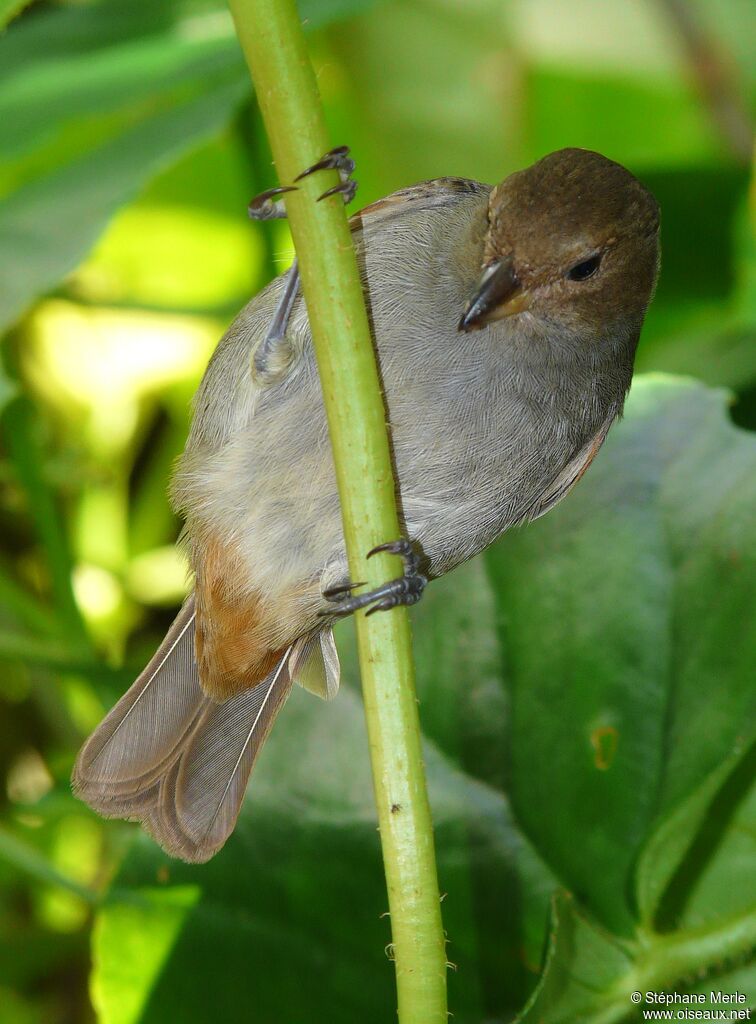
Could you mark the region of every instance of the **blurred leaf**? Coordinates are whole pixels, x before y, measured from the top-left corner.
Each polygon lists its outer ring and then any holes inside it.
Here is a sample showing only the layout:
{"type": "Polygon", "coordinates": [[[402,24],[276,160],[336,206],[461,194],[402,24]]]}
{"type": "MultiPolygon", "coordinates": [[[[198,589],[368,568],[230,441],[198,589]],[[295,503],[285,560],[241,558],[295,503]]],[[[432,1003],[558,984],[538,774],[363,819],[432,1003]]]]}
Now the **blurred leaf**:
{"type": "Polygon", "coordinates": [[[0,414],[12,399],[17,395],[19,391],[17,383],[8,376],[3,365],[0,362],[0,414]]]}
{"type": "Polygon", "coordinates": [[[629,897],[631,872],[638,853],[655,822],[675,810],[746,742],[754,721],[753,665],[756,658],[756,606],[753,596],[756,562],[756,438],[735,429],[725,415],[725,396],[693,383],[653,377],[637,379],[629,400],[627,421],[615,429],[584,483],[557,511],[530,527],[510,534],[488,558],[504,622],[502,631],[511,675],[512,798],[520,822],[562,881],[610,929],[624,935],[633,929],[635,909],[629,897]]]}
{"type": "Polygon", "coordinates": [[[719,149],[717,137],[692,89],[684,83],[620,78],[588,69],[585,73],[568,73],[541,65],[531,70],[527,78],[527,112],[531,150],[534,157],[564,146],[576,146],[596,150],[635,169],[698,162],[703,158],[716,159],[719,149]]]}
{"type": "Polygon", "coordinates": [[[735,225],[742,211],[748,186],[748,170],[732,166],[719,168],[694,165],[683,169],[649,170],[641,175],[660,203],[662,214],[662,271],[654,303],[675,300],[699,301],[726,298],[732,291],[736,281],[738,256],[735,246],[735,225]]]}
{"type": "Polygon", "coordinates": [[[38,1007],[20,997],[17,993],[0,985],[0,1004],[3,1008],[3,1024],[37,1024],[40,1018],[38,1014],[38,1007]]]}
{"type": "Polygon", "coordinates": [[[756,379],[756,317],[750,300],[754,239],[746,202],[749,175],[740,168],[688,168],[684,170],[652,171],[642,175],[662,206],[662,268],[658,290],[649,312],[636,362],[640,370],[655,369],[694,374],[710,383],[742,388],[756,379]]]}
{"type": "Polygon", "coordinates": [[[97,903],[101,900],[98,894],[75,880],[58,872],[41,853],[33,846],[0,826],[0,857],[14,864],[24,872],[32,875],[43,883],[62,887],[88,903],[97,903]]]}
{"type": "Polygon", "coordinates": [[[98,983],[94,986],[93,999],[103,1024],[135,1024],[139,1021],[159,972],[191,911],[202,893],[198,886],[188,885],[162,889],[143,889],[134,894],[139,899],[126,904],[115,903],[103,912],[94,936],[98,983]],[[144,941],[144,936],[149,936],[149,944],[144,941]],[[132,970],[136,962],[138,971],[132,970]]]}
{"type": "Polygon", "coordinates": [[[740,312],[745,322],[752,325],[756,324],[756,153],[755,153],[748,193],[742,205],[735,227],[735,247],[737,262],[737,283],[736,298],[740,312]]]}
{"type": "Polygon", "coordinates": [[[188,427],[186,420],[187,404],[186,400],[170,419],[159,416],[140,453],[130,484],[131,497],[129,523],[129,545],[132,558],[177,538],[179,530],[178,522],[170,510],[166,493],[166,485],[175,461],[183,449],[188,427]]]}
{"type": "Polygon", "coordinates": [[[682,308],[671,305],[667,311],[669,315],[668,332],[658,335],[646,344],[644,340],[639,351],[637,362],[641,370],[655,369],[664,372],[676,372],[693,375],[709,384],[741,389],[751,387],[756,380],[756,325],[738,325],[735,313],[721,303],[701,303],[694,300],[684,304],[682,308]]]}
{"type": "Polygon", "coordinates": [[[9,568],[0,563],[0,607],[3,613],[3,619],[7,615],[34,630],[36,634],[55,634],[60,632],[56,617],[52,609],[44,605],[15,580],[9,568]]]}
{"type": "MultiPolygon", "coordinates": [[[[628,4],[623,0],[574,0],[567,6],[560,0],[514,0],[510,7],[520,47],[533,62],[572,70],[616,74],[654,83],[679,82],[688,70],[683,63],[684,51],[679,30],[665,3],[628,4]]],[[[688,0],[685,6],[692,8],[690,18],[699,23],[715,57],[725,63],[727,78],[736,76],[735,61],[741,62],[736,74],[746,90],[756,82],[751,42],[756,28],[753,4],[748,0],[688,0]]]]}
{"type": "MultiPolygon", "coordinates": [[[[184,153],[224,128],[251,87],[225,5],[207,0],[158,0],[147,7],[119,0],[101,3],[60,7],[25,21],[0,40],[0,151],[20,157],[4,165],[5,190],[16,187],[0,208],[0,258],[7,270],[0,287],[0,327],[13,322],[37,295],[53,286],[87,254],[113,213],[160,171],[171,165],[184,153]]],[[[315,25],[366,7],[365,0],[306,6],[303,12],[315,25]]]]}
{"type": "MultiPolygon", "coordinates": [[[[51,1024],[59,1018],[50,1015],[50,994],[45,997],[44,992],[50,993],[50,987],[58,977],[64,976],[69,991],[79,984],[79,966],[86,949],[80,936],[64,935],[45,932],[32,925],[24,927],[10,928],[0,939],[0,1006],[4,1012],[7,1006],[6,995],[26,987],[30,996],[27,1004],[31,1017],[22,1020],[30,1019],[31,1024],[51,1024]],[[13,989],[7,990],[3,987],[9,983],[13,989]]],[[[11,1015],[9,1021],[2,1017],[3,1024],[17,1024],[11,1015]]]]}
{"type": "MultiPolygon", "coordinates": [[[[260,260],[260,233],[242,217],[251,189],[242,192],[237,203],[234,217],[220,217],[201,209],[201,184],[191,206],[158,207],[146,200],[129,205],[119,213],[87,262],[79,268],[70,284],[70,293],[75,299],[105,305],[127,303],[154,309],[206,311],[216,309],[227,317],[248,299],[260,260]]],[[[206,190],[223,188],[224,182],[206,177],[200,180],[206,190]]]]}
{"type": "Polygon", "coordinates": [[[0,209],[0,253],[4,252],[8,271],[0,288],[0,322],[10,323],[38,293],[52,286],[86,254],[116,209],[135,194],[140,185],[192,146],[222,127],[247,87],[240,81],[223,84],[146,118],[85,157],[75,161],[17,191],[0,209]]]}
{"type": "Polygon", "coordinates": [[[61,515],[57,499],[43,470],[45,462],[41,436],[41,425],[36,408],[25,396],[20,396],[5,408],[0,419],[0,424],[14,472],[26,495],[29,515],[35,525],[38,540],[43,547],[50,573],[51,589],[71,647],[81,652],[89,650],[87,638],[73,593],[71,578],[72,564],[69,540],[61,515]]]}
{"type": "MultiPolygon", "coordinates": [[[[37,635],[24,635],[20,633],[0,630],[0,660],[17,659],[29,664],[60,669],[72,669],[74,665],[71,659],[70,649],[60,641],[52,641],[44,639],[37,635]]],[[[91,667],[99,669],[99,665],[91,667]]]]}
{"type": "Polygon", "coordinates": [[[363,14],[372,8],[381,5],[381,0],[298,0],[297,4],[305,29],[313,29],[339,20],[356,17],[363,14]]]}
{"type": "MultiPolygon", "coordinates": [[[[227,5],[221,0],[154,0],[147,6],[124,0],[98,0],[84,4],[64,4],[39,10],[0,38],[0,112],[0,153],[29,152],[60,131],[65,123],[98,115],[138,111],[138,105],[207,79],[209,84],[224,70],[229,77],[248,78],[227,5]]],[[[300,5],[305,24],[312,29],[364,11],[375,5],[376,0],[306,0],[300,5]]],[[[1,0],[4,4],[20,6],[17,0],[1,0]]],[[[4,10],[0,5],[0,26],[4,10]]]]}
{"type": "MultiPolygon", "coordinates": [[[[638,390],[598,461],[569,501],[544,521],[505,539],[488,563],[512,571],[512,601],[483,558],[434,583],[415,615],[418,688],[431,777],[449,944],[451,1008],[457,1022],[510,1021],[533,989],[547,932],[549,962],[534,1004],[542,1021],[598,1024],[639,1017],[628,1000],[630,982],[644,977],[651,988],[756,988],[752,940],[755,800],[743,677],[753,648],[753,464],[742,456],[745,436],[725,428],[721,400],[690,386],[676,398],[657,384],[655,393],[638,390]],[[574,892],[559,897],[550,930],[546,910],[559,880],[574,892]],[[513,790],[527,839],[501,794],[513,790]]],[[[291,248],[283,234],[268,240],[264,267],[243,207],[251,194],[276,182],[271,160],[249,109],[249,85],[224,0],[37,2],[0,37],[0,198],[14,194],[0,214],[6,321],[66,276],[66,304],[48,302],[22,338],[26,395],[56,422],[54,440],[21,433],[17,443],[37,483],[23,488],[10,460],[0,466],[4,555],[0,568],[3,767],[37,749],[58,784],[30,807],[10,801],[3,834],[28,843],[17,859],[0,857],[0,1019],[69,1024],[93,1019],[86,995],[87,931],[54,932],[43,894],[80,854],[63,829],[56,860],[52,823],[76,810],[105,841],[97,880],[110,877],[131,825],[100,822],[74,802],[66,783],[76,741],[135,674],[80,653],[64,602],[47,600],[49,542],[58,595],[70,586],[69,531],[76,562],[129,519],[129,552],[114,570],[119,588],[145,574],[133,557],[170,543],[177,527],[163,494],[170,464],[185,432],[190,384],[205,356],[187,315],[179,325],[188,351],[172,369],[142,359],[156,334],[128,306],[212,312],[224,320],[272,268],[271,252],[291,248]],[[135,394],[131,422],[118,443],[81,409],[111,407],[115,380],[135,394]],[[124,201],[129,203],[85,266],[79,263],[124,201]],[[89,500],[117,480],[118,508],[89,500]],[[70,346],[70,336],[86,332],[91,345],[70,346]],[[48,316],[64,305],[81,316],[48,316]]],[[[305,0],[299,8],[309,28],[352,16],[345,25],[311,42],[333,141],[350,143],[358,162],[362,204],[421,177],[456,173],[493,181],[562,144],[596,147],[628,164],[657,193],[663,208],[663,270],[637,363],[740,388],[739,422],[756,424],[755,249],[743,171],[730,167],[691,82],[661,4],[627,5],[624,0],[400,1],[366,14],[371,0],[305,0]]],[[[339,627],[346,688],[331,708],[296,692],[256,771],[238,833],[212,865],[195,869],[173,864],[140,837],[98,922],[94,992],[104,1021],[276,1020],[385,1020],[394,1015],[392,970],[382,951],[389,933],[360,708],[349,688],[356,676],[352,624],[339,627]]],[[[695,0],[715,49],[738,59],[752,90],[753,0],[695,0]]],[[[126,601],[107,650],[129,640],[129,661],[148,657],[170,615],[126,601]]],[[[0,408],[12,413],[16,397],[0,380],[0,408]]],[[[20,0],[0,0],[1,20],[20,0]]]]}
{"type": "MultiPolygon", "coordinates": [[[[79,51],[79,40],[69,47],[60,39],[54,56],[37,52],[38,24],[24,25],[0,42],[0,50],[12,48],[15,63],[25,57],[24,63],[5,65],[0,98],[0,150],[11,158],[32,152],[54,137],[66,121],[122,112],[130,118],[139,113],[139,107],[176,95],[180,90],[216,80],[225,71],[235,71],[241,78],[242,68],[230,23],[218,39],[217,33],[194,36],[178,18],[174,25],[154,25],[163,30],[142,36],[126,34],[115,44],[103,38],[87,52],[79,51]]],[[[53,37],[61,22],[84,17],[94,25],[98,17],[104,33],[103,15],[94,5],[76,9],[61,8],[47,16],[45,30],[53,37]]],[[[145,17],[137,5],[131,5],[131,21],[138,27],[145,17]]]]}
{"type": "Polygon", "coordinates": [[[480,0],[473,4],[452,4],[435,0],[408,0],[383,5],[353,24],[339,26],[328,35],[349,76],[350,138],[356,157],[361,187],[359,202],[365,203],[401,186],[444,175],[460,175],[494,183],[521,164],[523,151],[520,84],[521,62],[511,47],[507,25],[507,6],[496,0],[480,0]]]}
{"type": "Polygon", "coordinates": [[[151,549],[133,557],[128,568],[126,584],[131,595],[142,603],[172,606],[186,596],[189,570],[185,552],[174,544],[151,549]]]}
{"type": "Polygon", "coordinates": [[[4,29],[12,19],[18,15],[24,8],[30,4],[31,0],[0,0],[0,29],[4,29]]]}

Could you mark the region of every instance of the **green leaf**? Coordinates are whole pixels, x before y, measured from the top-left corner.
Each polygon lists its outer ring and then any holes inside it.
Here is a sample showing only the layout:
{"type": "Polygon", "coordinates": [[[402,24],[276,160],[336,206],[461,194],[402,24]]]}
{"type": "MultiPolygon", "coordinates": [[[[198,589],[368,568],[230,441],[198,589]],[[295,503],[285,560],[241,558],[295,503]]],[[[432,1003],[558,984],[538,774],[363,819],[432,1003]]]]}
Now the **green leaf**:
{"type": "Polygon", "coordinates": [[[727,965],[727,942],[741,951],[748,951],[756,938],[756,914],[728,921],[722,931],[691,931],[669,939],[656,938],[640,943],[620,942],[582,914],[571,897],[562,892],[554,899],[551,927],[542,979],[522,1013],[517,1019],[517,1024],[615,1024],[622,1021],[644,1021],[643,1009],[663,1005],[653,998],[661,996],[671,1000],[684,995],[692,1003],[691,993],[700,993],[701,1001],[694,1007],[715,1005],[707,996],[716,993],[750,992],[756,976],[752,965],[727,965]],[[705,969],[718,955],[714,977],[705,969]]]}
{"type": "Polygon", "coordinates": [[[200,897],[199,886],[187,885],[161,889],[140,889],[133,894],[136,898],[126,903],[114,902],[102,912],[93,937],[97,979],[92,992],[93,1002],[103,1024],[136,1024],[149,1001],[150,993],[164,962],[168,958],[186,920],[200,897]],[[149,935],[149,944],[143,940],[149,935]]]}
{"type": "Polygon", "coordinates": [[[12,623],[18,622],[33,630],[36,635],[34,639],[39,639],[40,633],[46,637],[60,632],[60,627],[53,611],[16,581],[10,568],[0,561],[0,607],[3,613],[3,625],[8,617],[12,623]]]}
{"type": "MultiPolygon", "coordinates": [[[[122,39],[117,45],[102,45],[85,54],[60,48],[55,60],[30,53],[28,62],[2,78],[3,90],[0,96],[0,146],[3,152],[13,157],[35,151],[55,136],[66,122],[120,112],[138,111],[140,105],[154,103],[157,98],[171,96],[182,88],[196,86],[206,79],[212,82],[224,70],[242,72],[231,32],[220,37],[196,38],[178,31],[182,27],[179,22],[174,33],[122,39]]],[[[21,31],[3,42],[23,51],[30,50],[29,34],[21,31]]],[[[66,12],[59,11],[53,20],[66,17],[66,12]]],[[[54,33],[55,25],[48,22],[47,30],[54,33]]],[[[92,18],[93,9],[87,9],[88,16],[92,18]]]]}
{"type": "Polygon", "coordinates": [[[636,871],[636,890],[638,911],[642,923],[649,928],[653,925],[660,901],[700,828],[714,798],[736,765],[742,760],[743,752],[736,748],[729,757],[724,759],[697,788],[659,823],[642,851],[636,871]]]}
{"type": "Polygon", "coordinates": [[[607,1005],[600,1008],[597,1004],[612,999],[606,996],[633,970],[633,960],[629,952],[609,934],[598,929],[577,911],[573,899],[562,892],[553,901],[551,925],[543,976],[533,996],[517,1020],[519,1024],[571,1024],[578,1021],[582,1024],[606,1024],[623,1018],[633,1007],[629,999],[622,1005],[607,1005]]]}
{"type": "Polygon", "coordinates": [[[0,252],[6,252],[7,272],[0,287],[0,322],[8,323],[18,316],[37,294],[57,283],[87,253],[114,212],[136,193],[140,185],[203,139],[221,129],[246,89],[241,81],[218,83],[215,88],[147,117],[85,157],[67,165],[17,191],[0,210],[0,252]]]}
{"type": "Polygon", "coordinates": [[[626,934],[633,928],[635,908],[628,896],[632,866],[654,823],[688,798],[742,743],[742,729],[754,716],[752,669],[756,655],[756,608],[753,600],[756,479],[756,438],[734,428],[726,417],[725,396],[690,382],[650,377],[637,380],[628,404],[627,420],[614,429],[586,479],[555,513],[506,537],[488,559],[504,623],[502,632],[511,678],[512,797],[520,822],[566,885],[611,929],[626,934]]]}
{"type": "Polygon", "coordinates": [[[0,0],[0,29],[6,28],[10,21],[18,15],[32,0],[0,0]]]}
{"type": "MultiPolygon", "coordinates": [[[[709,805],[694,840],[679,863],[659,906],[657,916],[659,928],[670,933],[674,928],[681,932],[713,928],[723,920],[740,921],[743,926],[750,919],[752,928],[756,926],[756,896],[753,885],[753,867],[756,860],[756,747],[752,747],[741,760],[709,805]]],[[[644,850],[644,860],[649,858],[644,850]]],[[[756,963],[751,964],[756,972],[756,963]]],[[[674,840],[670,845],[674,851],[674,840]]]]}
{"type": "Polygon", "coordinates": [[[338,27],[331,36],[350,79],[349,105],[357,105],[359,115],[348,118],[350,141],[359,166],[361,204],[409,183],[445,175],[467,176],[493,182],[518,167],[522,148],[515,133],[522,119],[519,104],[502,103],[502,77],[517,73],[501,55],[510,42],[502,6],[495,0],[483,0],[473,5],[441,5],[432,18],[421,3],[386,4],[354,22],[338,27]]]}
{"type": "MultiPolygon", "coordinates": [[[[0,40],[0,150],[6,157],[0,177],[0,193],[12,193],[0,204],[0,260],[6,269],[0,289],[0,328],[13,322],[39,294],[57,284],[89,251],[115,211],[161,171],[202,142],[223,130],[249,90],[249,81],[225,4],[208,0],[157,0],[148,6],[115,0],[107,3],[62,6],[20,23],[0,40]]],[[[366,2],[343,2],[304,6],[303,14],[314,27],[366,7],[366,2]]]]}
{"type": "Polygon", "coordinates": [[[43,883],[61,887],[73,893],[88,903],[95,904],[99,902],[99,894],[62,874],[33,846],[4,828],[0,826],[0,858],[18,867],[22,872],[27,873],[43,883]]]}

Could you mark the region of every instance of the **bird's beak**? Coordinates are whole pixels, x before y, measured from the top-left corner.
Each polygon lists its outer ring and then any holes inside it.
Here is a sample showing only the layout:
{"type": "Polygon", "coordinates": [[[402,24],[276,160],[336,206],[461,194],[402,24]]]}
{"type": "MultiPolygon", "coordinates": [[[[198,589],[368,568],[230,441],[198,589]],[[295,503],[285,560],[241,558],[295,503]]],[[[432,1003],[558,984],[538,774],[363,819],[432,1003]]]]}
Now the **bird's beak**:
{"type": "Polygon", "coordinates": [[[505,258],[489,265],[482,275],[479,285],[458,325],[460,331],[467,332],[484,326],[491,321],[511,316],[521,312],[528,308],[529,300],[527,293],[523,291],[515,272],[511,259],[505,258]]]}

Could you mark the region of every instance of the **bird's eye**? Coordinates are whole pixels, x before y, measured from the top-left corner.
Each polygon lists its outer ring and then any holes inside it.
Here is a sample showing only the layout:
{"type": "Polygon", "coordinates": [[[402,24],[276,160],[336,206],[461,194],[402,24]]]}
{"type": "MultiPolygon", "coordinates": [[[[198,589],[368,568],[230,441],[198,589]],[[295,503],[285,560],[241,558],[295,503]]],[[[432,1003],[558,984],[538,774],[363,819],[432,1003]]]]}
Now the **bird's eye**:
{"type": "Polygon", "coordinates": [[[570,281],[582,282],[592,277],[597,271],[600,265],[601,259],[601,254],[595,254],[589,258],[575,265],[567,272],[566,276],[570,281]]]}

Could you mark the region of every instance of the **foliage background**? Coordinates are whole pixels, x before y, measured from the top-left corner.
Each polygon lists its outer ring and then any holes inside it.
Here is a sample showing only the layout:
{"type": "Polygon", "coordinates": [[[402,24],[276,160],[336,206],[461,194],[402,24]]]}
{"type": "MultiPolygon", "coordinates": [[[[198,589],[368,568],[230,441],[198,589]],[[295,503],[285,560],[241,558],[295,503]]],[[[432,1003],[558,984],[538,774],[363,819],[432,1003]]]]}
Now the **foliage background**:
{"type": "MultiPolygon", "coordinates": [[[[756,84],[753,6],[746,0],[392,0],[302,0],[334,143],[349,142],[357,160],[361,204],[420,179],[455,173],[492,182],[560,145],[586,145],[625,163],[653,189],[663,206],[664,274],[643,335],[629,411],[581,486],[556,512],[433,587],[415,615],[419,679],[451,961],[450,1004],[457,1021],[510,1021],[535,991],[526,1021],[633,1020],[632,989],[754,991],[753,667],[756,655],[756,280],[749,110],[756,84]]],[[[210,866],[194,870],[167,860],[128,824],[101,822],[71,798],[67,781],[77,746],[157,645],[185,588],[185,568],[172,545],[179,527],[164,498],[167,476],[187,430],[190,398],[214,344],[239,307],[293,256],[284,224],[264,229],[245,220],[248,198],[275,180],[229,17],[215,0],[2,3],[0,17],[13,19],[0,40],[0,322],[6,333],[0,382],[0,773],[0,1023],[166,1020],[382,1021],[394,1014],[385,901],[349,626],[341,634],[346,686],[329,708],[297,691],[258,767],[238,833],[210,866]]]]}

